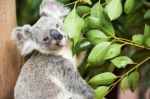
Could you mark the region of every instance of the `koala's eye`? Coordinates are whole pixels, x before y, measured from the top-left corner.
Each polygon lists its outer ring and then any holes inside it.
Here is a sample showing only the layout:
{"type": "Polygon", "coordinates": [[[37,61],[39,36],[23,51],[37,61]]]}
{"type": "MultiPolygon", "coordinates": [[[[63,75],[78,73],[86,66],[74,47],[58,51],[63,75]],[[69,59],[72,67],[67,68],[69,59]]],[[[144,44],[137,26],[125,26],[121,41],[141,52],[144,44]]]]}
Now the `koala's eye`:
{"type": "Polygon", "coordinates": [[[48,41],[49,39],[50,38],[47,37],[43,38],[43,41],[48,41]]]}
{"type": "Polygon", "coordinates": [[[56,28],[60,27],[59,26],[59,24],[56,24],[56,28]]]}

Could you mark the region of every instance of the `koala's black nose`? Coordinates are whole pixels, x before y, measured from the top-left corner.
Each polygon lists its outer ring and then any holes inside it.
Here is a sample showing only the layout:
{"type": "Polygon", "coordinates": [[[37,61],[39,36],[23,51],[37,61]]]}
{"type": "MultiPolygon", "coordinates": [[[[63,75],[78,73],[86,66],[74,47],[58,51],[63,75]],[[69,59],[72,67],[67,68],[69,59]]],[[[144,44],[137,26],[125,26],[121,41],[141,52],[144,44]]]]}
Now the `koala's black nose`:
{"type": "Polygon", "coordinates": [[[63,35],[59,33],[56,29],[51,29],[50,32],[50,36],[57,41],[58,41],[62,40],[63,36],[63,35]]]}

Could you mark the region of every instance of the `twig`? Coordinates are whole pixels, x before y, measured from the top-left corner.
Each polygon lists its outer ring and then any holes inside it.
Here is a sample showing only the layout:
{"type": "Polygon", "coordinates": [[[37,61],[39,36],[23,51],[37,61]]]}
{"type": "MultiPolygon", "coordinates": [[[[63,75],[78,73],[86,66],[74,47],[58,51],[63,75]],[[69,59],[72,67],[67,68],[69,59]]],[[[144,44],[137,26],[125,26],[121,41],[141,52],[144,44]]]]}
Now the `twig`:
{"type": "Polygon", "coordinates": [[[113,33],[111,33],[100,25],[94,22],[92,22],[102,29],[114,39],[116,39],[116,41],[122,42],[122,43],[130,45],[141,48],[146,48],[144,49],[150,50],[150,48],[137,44],[130,40],[129,40],[122,38],[115,37],[115,36],[111,34],[113,33]]]}
{"type": "Polygon", "coordinates": [[[140,67],[138,66],[140,66],[144,63],[150,59],[150,56],[148,57],[138,64],[131,69],[126,73],[120,77],[119,75],[120,79],[119,80],[109,86],[110,87],[112,88],[110,88],[108,93],[110,93],[113,88],[126,76],[134,70],[138,68],[140,67]]]}

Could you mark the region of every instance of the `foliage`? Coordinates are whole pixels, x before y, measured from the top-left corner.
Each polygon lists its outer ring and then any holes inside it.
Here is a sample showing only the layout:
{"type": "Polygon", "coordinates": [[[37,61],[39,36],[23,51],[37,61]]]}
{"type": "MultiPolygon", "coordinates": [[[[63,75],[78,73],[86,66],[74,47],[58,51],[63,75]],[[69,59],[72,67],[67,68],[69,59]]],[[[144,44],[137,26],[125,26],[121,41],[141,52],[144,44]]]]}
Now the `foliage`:
{"type": "MultiPolygon", "coordinates": [[[[127,85],[133,91],[134,91],[141,77],[141,72],[144,73],[142,68],[149,67],[150,63],[148,60],[150,59],[150,25],[149,27],[150,21],[150,4],[148,0],[57,0],[63,3],[66,7],[70,7],[71,11],[66,17],[64,22],[65,26],[65,30],[68,34],[73,43],[72,50],[74,54],[78,54],[79,52],[86,51],[87,53],[85,58],[79,69],[80,72],[85,79],[95,90],[96,95],[97,99],[101,99],[107,95],[116,85],[120,83],[120,87],[123,93],[127,85]],[[113,74],[114,69],[117,69],[121,72],[118,74],[113,74]]],[[[41,0],[35,0],[33,4],[30,2],[34,0],[23,0],[24,3],[20,3],[25,7],[22,9],[18,9],[18,16],[19,24],[28,23],[33,23],[38,17],[37,10],[41,0]]],[[[147,83],[148,88],[150,85],[148,82],[150,78],[145,76],[147,83]]],[[[148,68],[144,71],[150,71],[150,68],[148,68]]]]}
{"type": "MultiPolygon", "coordinates": [[[[86,0],[77,0],[70,4],[71,0],[64,4],[68,6],[75,4],[72,10],[74,13],[71,12],[67,17],[66,15],[65,24],[68,35],[72,34],[71,35],[76,38],[70,38],[73,42],[75,46],[77,41],[79,46],[84,41],[91,42],[87,44],[89,44],[89,48],[84,50],[88,50],[87,55],[88,56],[85,60],[83,65],[79,69],[80,71],[85,77],[90,85],[94,88],[96,93],[97,99],[101,99],[109,93],[114,87],[114,86],[120,82],[120,87],[123,92],[128,84],[132,92],[136,89],[139,79],[139,71],[141,70],[140,66],[142,67],[146,62],[147,64],[150,57],[150,35],[149,16],[150,11],[149,10],[149,6],[142,1],[140,0],[101,0],[93,2],[87,3],[86,0]],[[117,76],[113,73],[113,67],[119,68],[122,73],[117,76]],[[80,36],[75,36],[77,29],[70,29],[70,25],[73,27],[80,27],[78,34],[84,35],[84,38],[80,36]],[[80,22],[78,17],[77,19],[77,13],[80,18],[80,22]],[[83,24],[84,20],[84,27],[79,25],[83,24]],[[71,24],[76,21],[78,23],[71,24]],[[148,54],[141,55],[146,52],[148,54]],[[88,73],[88,76],[84,75],[88,73]],[[74,17],[72,18],[68,16],[74,17]]],[[[80,52],[80,47],[73,52],[80,52]]],[[[74,47],[73,45],[73,49],[75,49],[74,47]]]]}

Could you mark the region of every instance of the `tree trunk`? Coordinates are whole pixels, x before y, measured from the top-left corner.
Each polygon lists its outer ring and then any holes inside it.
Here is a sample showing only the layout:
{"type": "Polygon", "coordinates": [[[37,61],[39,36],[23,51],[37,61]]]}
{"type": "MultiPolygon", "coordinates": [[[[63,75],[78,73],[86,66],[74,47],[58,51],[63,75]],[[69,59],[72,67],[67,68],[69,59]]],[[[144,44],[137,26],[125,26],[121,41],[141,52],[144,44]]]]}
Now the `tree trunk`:
{"type": "Polygon", "coordinates": [[[16,47],[13,43],[10,38],[11,37],[11,33],[12,29],[16,26],[16,9],[15,0],[0,0],[0,34],[0,99],[13,99],[13,92],[15,83],[18,76],[19,71],[20,73],[20,68],[22,61],[21,55],[20,54],[16,48],[16,47]]]}

